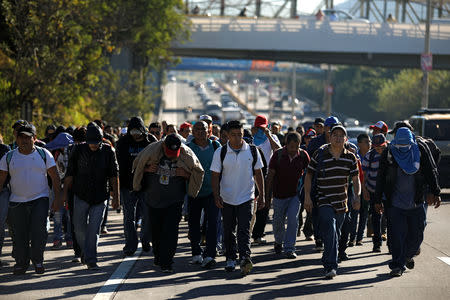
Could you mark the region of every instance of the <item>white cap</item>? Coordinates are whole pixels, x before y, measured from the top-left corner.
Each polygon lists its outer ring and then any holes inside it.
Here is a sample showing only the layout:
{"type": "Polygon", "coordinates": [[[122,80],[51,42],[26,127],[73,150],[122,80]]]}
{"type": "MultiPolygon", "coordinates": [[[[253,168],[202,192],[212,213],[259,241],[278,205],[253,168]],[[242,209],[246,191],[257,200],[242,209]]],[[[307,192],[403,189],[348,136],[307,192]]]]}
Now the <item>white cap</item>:
{"type": "Polygon", "coordinates": [[[207,115],[201,115],[199,118],[199,120],[209,121],[212,122],[213,120],[211,116],[207,115]]]}

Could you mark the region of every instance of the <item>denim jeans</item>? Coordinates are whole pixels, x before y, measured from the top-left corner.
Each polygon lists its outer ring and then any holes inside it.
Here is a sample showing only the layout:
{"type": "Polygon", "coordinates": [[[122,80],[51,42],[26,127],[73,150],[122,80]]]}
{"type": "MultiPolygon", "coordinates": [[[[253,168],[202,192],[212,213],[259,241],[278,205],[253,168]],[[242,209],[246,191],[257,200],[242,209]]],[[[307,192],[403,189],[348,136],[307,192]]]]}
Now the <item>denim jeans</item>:
{"type": "Polygon", "coordinates": [[[298,223],[298,215],[300,207],[300,202],[298,196],[293,196],[293,197],[281,199],[277,198],[273,198],[273,228],[275,240],[276,244],[284,244],[284,251],[286,252],[295,251],[295,245],[297,233],[298,223]],[[287,218],[287,229],[285,226],[286,216],[287,218]]]}
{"type": "Polygon", "coordinates": [[[48,233],[46,227],[49,203],[49,198],[43,197],[35,200],[23,203],[13,202],[9,202],[8,221],[14,232],[13,241],[13,250],[15,261],[18,266],[29,266],[30,260],[35,264],[42,263],[44,259],[43,255],[45,248],[48,233]]]}
{"type": "Polygon", "coordinates": [[[217,224],[217,250],[222,250],[224,249],[223,242],[223,233],[224,235],[222,216],[222,209],[219,209],[218,211],[217,224]]]}
{"type": "Polygon", "coordinates": [[[360,197],[360,210],[357,211],[352,209],[351,212],[351,217],[352,221],[351,222],[350,241],[355,241],[355,237],[356,237],[356,241],[362,241],[364,233],[364,231],[367,225],[367,222],[369,210],[369,202],[360,197]],[[359,223],[358,221],[359,218],[359,223]]]}
{"type": "Polygon", "coordinates": [[[345,213],[341,213],[344,215],[343,220],[342,226],[341,227],[339,240],[338,251],[338,257],[342,256],[344,255],[347,248],[349,238],[351,229],[352,227],[352,211],[349,211],[345,213]]]}
{"type": "Polygon", "coordinates": [[[322,206],[318,208],[318,219],[320,228],[320,232],[324,245],[324,250],[322,258],[322,262],[324,267],[326,271],[333,269],[337,270],[338,264],[337,265],[338,245],[339,241],[341,232],[341,228],[344,220],[345,214],[343,213],[336,213],[333,207],[329,206],[322,206]]]}
{"type": "Polygon", "coordinates": [[[173,257],[175,256],[176,250],[178,244],[179,224],[181,220],[182,208],[183,202],[175,203],[165,208],[155,208],[148,205],[149,213],[149,219],[151,224],[153,253],[154,253],[155,261],[159,261],[161,268],[169,268],[173,263],[173,257]]]}
{"type": "Polygon", "coordinates": [[[101,226],[107,203],[107,200],[99,204],[92,205],[74,195],[74,214],[73,212],[76,238],[80,246],[82,254],[86,263],[97,263],[97,249],[101,226]]]}
{"type": "Polygon", "coordinates": [[[391,236],[390,247],[392,255],[392,260],[389,264],[390,269],[399,268],[405,271],[405,265],[406,259],[412,258],[416,254],[419,249],[424,237],[424,231],[426,224],[426,212],[425,205],[423,204],[413,209],[407,210],[394,207],[390,207],[388,211],[389,215],[390,228],[391,236]]]}
{"type": "Polygon", "coordinates": [[[215,258],[216,254],[217,238],[217,221],[219,210],[215,204],[213,195],[212,194],[208,196],[195,198],[189,197],[188,203],[189,213],[189,219],[188,221],[191,246],[193,256],[202,254],[200,243],[201,236],[200,231],[200,222],[202,209],[207,212],[203,215],[207,218],[206,239],[206,248],[203,254],[204,257],[210,257],[215,258]]]}
{"type": "Polygon", "coordinates": [[[123,207],[123,219],[125,240],[125,244],[122,250],[127,253],[133,253],[136,251],[138,244],[138,236],[137,232],[136,225],[138,214],[139,209],[141,209],[140,215],[142,216],[142,220],[141,231],[140,235],[142,243],[150,243],[150,238],[148,234],[149,229],[148,224],[148,212],[142,193],[134,193],[130,190],[123,187],[120,191],[121,200],[123,207]],[[140,203],[142,205],[137,205],[140,203]]]}
{"type": "Polygon", "coordinates": [[[59,210],[54,212],[54,218],[53,216],[54,224],[54,234],[53,241],[62,241],[63,237],[63,219],[66,218],[66,230],[64,239],[67,243],[67,241],[72,241],[71,227],[70,216],[68,211],[65,207],[61,207],[59,210]]]}
{"type": "Polygon", "coordinates": [[[4,240],[5,232],[5,228],[6,220],[8,212],[9,200],[10,193],[8,188],[3,188],[0,192],[0,256],[2,253],[2,249],[4,240]]]}
{"type": "Polygon", "coordinates": [[[246,257],[250,258],[251,253],[250,246],[250,226],[253,210],[254,200],[250,200],[239,205],[231,205],[224,202],[222,212],[223,216],[224,236],[224,243],[226,251],[226,258],[232,260],[236,260],[237,256],[236,253],[238,248],[240,258],[242,259],[246,257]],[[236,224],[237,226],[237,237],[236,234],[236,224]]]}

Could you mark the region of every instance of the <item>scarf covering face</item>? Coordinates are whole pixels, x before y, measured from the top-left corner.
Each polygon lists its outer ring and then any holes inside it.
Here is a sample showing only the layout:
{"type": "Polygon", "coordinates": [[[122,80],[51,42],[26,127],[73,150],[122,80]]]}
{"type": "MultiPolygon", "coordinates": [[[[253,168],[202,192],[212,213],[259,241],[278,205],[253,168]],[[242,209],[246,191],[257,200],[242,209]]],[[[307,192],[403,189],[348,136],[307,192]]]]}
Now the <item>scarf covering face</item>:
{"type": "Polygon", "coordinates": [[[418,170],[420,166],[420,151],[414,135],[408,128],[399,128],[397,132],[393,141],[389,145],[390,150],[394,158],[400,167],[406,174],[410,175],[415,174],[418,170]]]}
{"type": "Polygon", "coordinates": [[[256,146],[260,146],[262,144],[268,139],[266,135],[265,134],[264,130],[260,128],[258,128],[258,130],[254,137],[253,136],[253,141],[256,146]]]}

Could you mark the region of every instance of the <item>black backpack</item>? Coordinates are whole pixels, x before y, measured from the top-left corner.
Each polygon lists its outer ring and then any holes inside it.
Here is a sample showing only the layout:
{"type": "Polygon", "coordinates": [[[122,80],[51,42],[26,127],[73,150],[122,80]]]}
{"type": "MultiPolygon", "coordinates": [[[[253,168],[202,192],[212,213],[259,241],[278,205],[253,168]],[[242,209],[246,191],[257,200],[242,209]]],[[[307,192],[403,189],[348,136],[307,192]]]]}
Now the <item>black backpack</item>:
{"type": "Polygon", "coordinates": [[[431,164],[433,169],[437,171],[441,158],[441,151],[432,139],[418,136],[417,138],[416,136],[416,140],[418,144],[422,145],[425,150],[425,151],[429,157],[431,164]]]}
{"type": "MultiPolygon", "coordinates": [[[[252,169],[254,175],[254,168],[256,164],[257,160],[257,147],[254,145],[249,145],[253,159],[252,164],[252,169]]],[[[227,151],[227,144],[226,144],[221,147],[220,157],[221,161],[222,169],[223,170],[223,162],[225,158],[227,151]]],[[[221,171],[220,176],[219,178],[221,179],[223,171],[221,171]]]]}

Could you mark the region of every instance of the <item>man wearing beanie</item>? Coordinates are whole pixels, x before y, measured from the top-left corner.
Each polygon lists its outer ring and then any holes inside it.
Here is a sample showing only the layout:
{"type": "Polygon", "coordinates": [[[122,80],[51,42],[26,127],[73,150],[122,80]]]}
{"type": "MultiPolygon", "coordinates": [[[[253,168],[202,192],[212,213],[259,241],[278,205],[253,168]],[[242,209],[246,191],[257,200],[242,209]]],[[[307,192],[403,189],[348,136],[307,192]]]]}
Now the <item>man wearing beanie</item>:
{"type": "Polygon", "coordinates": [[[148,134],[145,127],[144,122],[141,117],[136,116],[131,118],[125,135],[120,138],[117,144],[117,156],[119,167],[120,191],[121,201],[124,211],[123,218],[124,228],[125,244],[123,248],[123,252],[124,256],[132,256],[137,249],[138,243],[138,237],[136,228],[137,216],[141,215],[143,223],[140,236],[142,245],[142,249],[147,253],[150,249],[150,239],[148,227],[147,209],[143,208],[145,204],[142,198],[142,193],[132,193],[133,187],[133,179],[132,168],[133,162],[137,155],[148,145],[156,141],[156,139],[152,134],[148,134]]]}
{"type": "Polygon", "coordinates": [[[103,142],[103,131],[94,123],[90,123],[87,128],[86,137],[86,143],[76,145],[70,154],[64,185],[64,200],[68,200],[68,191],[71,187],[74,194],[74,224],[76,237],[81,249],[81,261],[86,264],[88,269],[93,270],[99,270],[97,263],[97,247],[100,229],[107,204],[110,196],[108,187],[108,183],[112,187],[113,193],[112,207],[115,209],[119,207],[119,189],[118,166],[115,151],[109,144],[103,142]]]}

